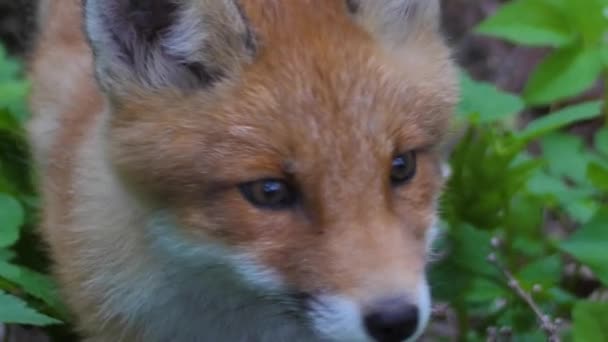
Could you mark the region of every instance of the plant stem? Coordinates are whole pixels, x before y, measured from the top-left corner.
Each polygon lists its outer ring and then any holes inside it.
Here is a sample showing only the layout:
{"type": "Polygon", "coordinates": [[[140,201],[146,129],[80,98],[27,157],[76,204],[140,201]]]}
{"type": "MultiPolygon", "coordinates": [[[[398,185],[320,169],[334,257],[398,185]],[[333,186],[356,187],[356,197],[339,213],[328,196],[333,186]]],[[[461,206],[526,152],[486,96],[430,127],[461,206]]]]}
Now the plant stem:
{"type": "Polygon", "coordinates": [[[466,308],[466,304],[461,301],[458,302],[456,308],[455,306],[457,316],[458,324],[458,335],[457,342],[466,342],[469,329],[469,319],[468,312],[466,308]]]}
{"type": "Polygon", "coordinates": [[[603,75],[604,80],[603,84],[604,88],[603,90],[604,94],[603,113],[604,111],[604,124],[607,128],[608,126],[608,68],[604,73],[604,77],[603,75]]]}
{"type": "Polygon", "coordinates": [[[508,269],[499,262],[496,254],[492,254],[489,258],[490,262],[501,271],[508,283],[509,288],[523,301],[526,303],[536,316],[540,324],[541,329],[545,332],[548,342],[560,342],[561,340],[559,334],[559,326],[552,321],[551,317],[547,315],[543,312],[530,293],[526,292],[521,286],[518,281],[509,269],[508,269]]]}

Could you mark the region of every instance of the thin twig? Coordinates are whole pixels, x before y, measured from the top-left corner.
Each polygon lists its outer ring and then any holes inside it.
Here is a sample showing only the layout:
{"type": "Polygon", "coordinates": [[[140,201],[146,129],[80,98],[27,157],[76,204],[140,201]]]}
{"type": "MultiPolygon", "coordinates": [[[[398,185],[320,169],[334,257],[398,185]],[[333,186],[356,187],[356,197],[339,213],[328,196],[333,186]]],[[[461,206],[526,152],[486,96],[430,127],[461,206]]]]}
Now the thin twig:
{"type": "MultiPolygon", "coordinates": [[[[500,262],[496,253],[493,253],[488,256],[488,261],[499,269],[508,282],[508,286],[512,289],[514,293],[528,305],[537,317],[541,325],[541,327],[547,336],[549,342],[560,342],[561,340],[559,333],[559,325],[554,322],[559,322],[559,319],[554,320],[548,315],[544,313],[534,299],[533,296],[522,288],[519,282],[508,268],[500,262]]],[[[492,239],[492,247],[496,250],[498,250],[501,244],[500,239],[492,239]]],[[[540,286],[535,286],[535,291],[540,290],[540,286]]]]}

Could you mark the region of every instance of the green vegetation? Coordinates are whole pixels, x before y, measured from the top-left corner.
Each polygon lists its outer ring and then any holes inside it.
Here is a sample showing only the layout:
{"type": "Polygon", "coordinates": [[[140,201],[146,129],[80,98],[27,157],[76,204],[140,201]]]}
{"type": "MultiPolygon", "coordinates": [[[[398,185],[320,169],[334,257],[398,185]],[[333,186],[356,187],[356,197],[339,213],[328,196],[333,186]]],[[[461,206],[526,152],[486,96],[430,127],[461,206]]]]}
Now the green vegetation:
{"type": "MultiPolygon", "coordinates": [[[[452,174],[442,204],[443,236],[436,249],[439,255],[431,270],[431,280],[436,301],[446,302],[456,317],[458,337],[460,341],[483,341],[507,333],[516,341],[546,341],[548,335],[567,341],[608,342],[608,303],[595,300],[608,285],[608,101],[577,101],[581,94],[603,79],[608,85],[608,21],[605,17],[608,0],[513,0],[477,28],[479,33],[523,45],[549,47],[553,50],[532,75],[522,95],[505,93],[488,84],[475,81],[464,73],[461,77],[463,97],[457,113],[457,126],[465,131],[451,158],[452,174]],[[595,129],[591,137],[572,134],[568,128],[577,123],[591,120],[605,123],[604,128],[595,129]],[[544,114],[520,128],[519,114],[533,110],[544,114]]],[[[24,138],[23,123],[27,116],[24,101],[29,88],[22,76],[20,65],[0,50],[0,322],[42,326],[61,325],[66,319],[51,281],[46,275],[46,260],[31,230],[36,225],[38,200],[31,181],[30,159],[24,138]]]]}
{"type": "Polygon", "coordinates": [[[36,197],[30,175],[30,166],[29,157],[22,124],[27,117],[24,100],[28,91],[28,84],[23,80],[19,63],[8,58],[4,50],[0,48],[0,322],[25,324],[42,326],[60,323],[61,309],[51,280],[45,275],[35,270],[43,267],[44,259],[36,248],[32,248],[32,229],[36,220],[36,197]]]}
{"type": "Polygon", "coordinates": [[[452,155],[453,173],[442,205],[446,239],[438,250],[447,255],[434,266],[432,277],[436,298],[449,302],[457,315],[461,340],[483,341],[503,326],[516,341],[543,341],[547,339],[543,329],[564,340],[592,342],[608,341],[607,323],[608,303],[591,303],[585,289],[591,281],[595,291],[608,284],[608,111],[601,101],[579,102],[574,99],[598,82],[608,68],[608,45],[605,40],[608,24],[605,16],[608,0],[516,0],[508,3],[478,27],[478,32],[520,44],[552,47],[553,51],[534,71],[521,97],[499,91],[490,85],[478,83],[462,75],[463,100],[458,113],[460,123],[466,125],[466,133],[452,155]],[[597,130],[591,140],[565,131],[571,124],[600,117],[605,114],[606,128],[597,130]],[[515,125],[517,115],[525,109],[546,109],[548,113],[519,129],[515,125]],[[594,276],[590,280],[580,276],[580,269],[590,270],[594,276]],[[530,146],[536,146],[536,153],[531,152],[530,146]],[[532,296],[532,305],[526,302],[532,296]]]}

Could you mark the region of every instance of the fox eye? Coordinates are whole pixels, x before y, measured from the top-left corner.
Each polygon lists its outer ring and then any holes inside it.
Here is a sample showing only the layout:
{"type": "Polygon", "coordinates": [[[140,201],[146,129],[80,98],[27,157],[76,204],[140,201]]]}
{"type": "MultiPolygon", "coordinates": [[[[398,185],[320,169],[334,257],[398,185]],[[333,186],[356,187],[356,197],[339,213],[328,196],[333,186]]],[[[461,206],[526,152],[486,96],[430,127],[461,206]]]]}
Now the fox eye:
{"type": "Polygon", "coordinates": [[[242,184],[238,187],[244,196],[252,205],[265,209],[279,210],[291,207],[296,203],[297,197],[297,192],[291,185],[284,181],[275,179],[266,179],[242,184]]]}
{"type": "Polygon", "coordinates": [[[401,185],[411,180],[415,176],[417,167],[416,162],[416,154],[413,150],[404,154],[398,156],[393,159],[392,164],[390,177],[392,184],[396,186],[401,185]]]}

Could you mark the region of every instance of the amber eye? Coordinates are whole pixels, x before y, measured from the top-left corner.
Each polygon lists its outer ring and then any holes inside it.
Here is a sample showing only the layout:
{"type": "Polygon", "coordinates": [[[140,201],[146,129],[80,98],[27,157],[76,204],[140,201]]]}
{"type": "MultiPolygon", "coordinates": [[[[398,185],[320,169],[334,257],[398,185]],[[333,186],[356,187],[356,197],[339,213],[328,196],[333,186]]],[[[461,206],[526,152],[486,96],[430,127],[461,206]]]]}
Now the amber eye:
{"type": "Polygon", "coordinates": [[[391,172],[390,176],[392,184],[396,186],[401,185],[411,180],[415,176],[416,172],[416,153],[412,151],[398,156],[393,159],[392,163],[391,172]]]}
{"type": "Polygon", "coordinates": [[[259,208],[277,210],[286,209],[293,206],[297,200],[297,192],[293,186],[282,180],[272,179],[266,179],[257,181],[241,184],[239,188],[244,197],[253,205],[259,208]]]}

